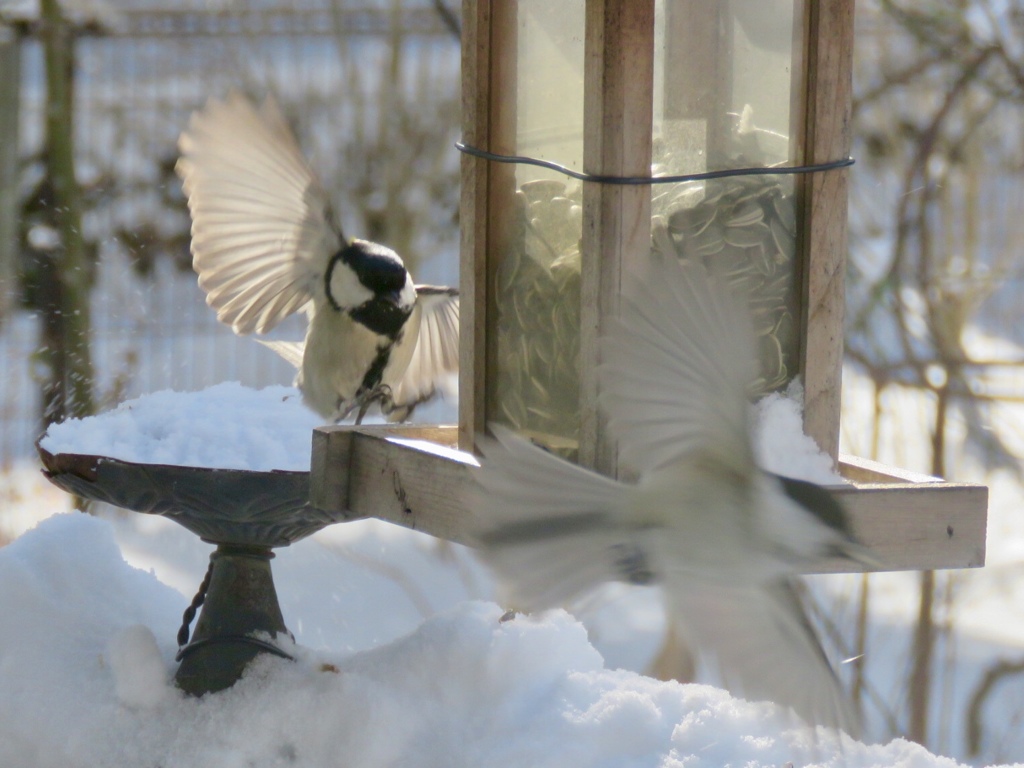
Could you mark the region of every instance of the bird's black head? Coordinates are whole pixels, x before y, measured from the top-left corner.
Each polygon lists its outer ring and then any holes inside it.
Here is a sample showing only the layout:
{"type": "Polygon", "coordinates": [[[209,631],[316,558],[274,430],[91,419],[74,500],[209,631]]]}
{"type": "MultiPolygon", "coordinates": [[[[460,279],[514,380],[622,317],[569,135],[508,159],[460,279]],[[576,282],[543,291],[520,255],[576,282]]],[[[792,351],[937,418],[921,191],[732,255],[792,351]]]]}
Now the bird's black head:
{"type": "Polygon", "coordinates": [[[347,266],[354,274],[359,283],[375,295],[382,295],[401,292],[406,283],[407,273],[401,258],[392,250],[379,244],[357,239],[350,242],[334,256],[330,264],[325,278],[328,297],[337,310],[349,308],[338,294],[345,292],[336,290],[339,276],[334,274],[339,262],[347,266]]]}
{"type": "Polygon", "coordinates": [[[416,294],[401,258],[392,250],[378,244],[361,240],[353,240],[337,253],[331,261],[325,276],[325,289],[328,299],[335,310],[347,312],[352,318],[376,333],[395,339],[414,306],[416,294]]]}

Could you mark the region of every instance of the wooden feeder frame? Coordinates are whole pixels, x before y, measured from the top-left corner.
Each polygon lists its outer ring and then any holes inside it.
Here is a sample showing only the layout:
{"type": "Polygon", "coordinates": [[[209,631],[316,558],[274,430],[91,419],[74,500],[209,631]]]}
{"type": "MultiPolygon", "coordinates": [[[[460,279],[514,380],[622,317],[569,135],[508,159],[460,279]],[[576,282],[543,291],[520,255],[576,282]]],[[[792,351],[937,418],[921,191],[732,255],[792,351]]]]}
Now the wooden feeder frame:
{"type": "MultiPolygon", "coordinates": [[[[805,431],[835,459],[849,485],[833,488],[848,510],[855,533],[878,553],[882,570],[921,570],[983,566],[985,554],[987,487],[945,481],[838,454],[847,226],[848,170],[810,174],[802,182],[801,248],[803,289],[801,351],[805,431]]],[[[497,243],[508,242],[510,176],[515,168],[464,155],[462,165],[460,414],[458,427],[324,427],[314,432],[311,474],[311,504],[352,519],[374,517],[465,544],[474,518],[462,501],[472,481],[471,461],[397,443],[392,438],[413,438],[473,452],[475,436],[485,431],[488,304],[486,287],[495,267],[488,260],[497,243]]],[[[650,175],[654,0],[587,0],[584,84],[584,167],[589,173],[625,176],[650,175]]],[[[597,407],[597,344],[606,318],[614,313],[624,264],[651,249],[650,187],[584,183],[581,287],[580,464],[615,475],[616,453],[597,407]]],[[[515,63],[515,0],[463,0],[463,141],[468,145],[503,154],[515,154],[514,96],[501,87],[515,63]]],[[[851,144],[852,65],[854,0],[816,0],[807,3],[804,164],[822,164],[848,156],[851,144]]],[[[851,563],[822,561],[813,571],[850,570],[851,563]]]]}

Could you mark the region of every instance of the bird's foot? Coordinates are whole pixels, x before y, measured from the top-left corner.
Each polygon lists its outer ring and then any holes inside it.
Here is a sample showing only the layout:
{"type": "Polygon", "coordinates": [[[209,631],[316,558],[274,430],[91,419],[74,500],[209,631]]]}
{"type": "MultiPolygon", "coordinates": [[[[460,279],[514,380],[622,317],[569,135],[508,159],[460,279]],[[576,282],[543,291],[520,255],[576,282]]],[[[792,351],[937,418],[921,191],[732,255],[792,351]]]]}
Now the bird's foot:
{"type": "Polygon", "coordinates": [[[355,425],[360,425],[370,406],[375,402],[379,402],[383,412],[392,401],[392,391],[389,385],[381,384],[373,388],[359,393],[354,400],[342,413],[338,421],[342,421],[350,415],[353,411],[357,411],[355,425]]]}

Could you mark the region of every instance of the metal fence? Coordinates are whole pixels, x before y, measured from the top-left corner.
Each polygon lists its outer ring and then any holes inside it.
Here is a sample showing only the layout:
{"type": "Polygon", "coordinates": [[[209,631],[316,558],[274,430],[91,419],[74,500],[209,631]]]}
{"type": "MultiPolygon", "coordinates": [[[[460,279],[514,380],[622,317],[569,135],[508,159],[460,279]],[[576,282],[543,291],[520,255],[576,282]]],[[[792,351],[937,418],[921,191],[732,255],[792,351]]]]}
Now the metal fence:
{"type": "MultiPolygon", "coordinates": [[[[176,140],[191,112],[210,97],[238,87],[257,97],[275,93],[333,198],[346,232],[385,241],[404,254],[422,281],[452,282],[457,279],[458,160],[453,145],[458,132],[459,52],[456,21],[443,4],[422,1],[300,0],[248,4],[245,10],[212,11],[170,3],[164,9],[144,0],[111,4],[103,18],[79,18],[75,50],[75,133],[77,172],[86,198],[82,229],[98,260],[93,304],[93,341],[97,394],[103,408],[139,394],[166,388],[195,390],[226,379],[252,386],[290,382],[294,372],[262,346],[221,326],[206,306],[189,266],[187,213],[174,170],[176,140]]],[[[15,273],[28,248],[47,246],[48,228],[31,216],[46,195],[40,195],[44,70],[34,19],[7,19],[9,29],[16,29],[20,64],[18,170],[6,185],[16,187],[19,227],[26,243],[15,250],[15,273]]],[[[33,454],[41,420],[32,360],[40,337],[35,313],[16,307],[0,316],[0,467],[33,454]]],[[[302,324],[297,318],[283,327],[280,335],[301,338],[302,324]]]]}

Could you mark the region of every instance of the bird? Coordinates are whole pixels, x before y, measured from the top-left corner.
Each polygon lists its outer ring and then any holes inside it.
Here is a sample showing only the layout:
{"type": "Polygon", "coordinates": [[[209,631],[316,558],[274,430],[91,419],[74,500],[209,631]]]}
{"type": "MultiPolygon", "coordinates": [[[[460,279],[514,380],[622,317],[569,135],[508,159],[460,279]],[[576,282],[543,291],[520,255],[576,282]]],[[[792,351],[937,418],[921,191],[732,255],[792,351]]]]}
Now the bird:
{"type": "Polygon", "coordinates": [[[239,90],[231,90],[222,100],[212,96],[202,108],[194,112],[178,141],[179,157],[176,166],[191,217],[191,251],[199,285],[220,320],[240,335],[268,333],[293,312],[304,312],[309,319],[304,341],[261,341],[298,369],[294,380],[306,404],[323,417],[338,422],[355,413],[358,424],[375,401],[390,421],[403,421],[458,369],[459,299],[457,288],[415,285],[400,256],[384,245],[344,235],[324,190],[272,95],[258,108],[239,90]]]}
{"type": "Polygon", "coordinates": [[[636,476],[628,482],[607,477],[556,456],[500,424],[488,425],[492,436],[479,436],[480,465],[466,502],[477,518],[472,536],[484,560],[495,571],[510,607],[527,613],[563,606],[609,581],[661,586],[667,615],[688,645],[717,665],[724,686],[751,699],[773,701],[795,712],[805,722],[858,733],[858,714],[846,697],[798,597],[797,573],[824,557],[838,557],[876,566],[874,554],[853,536],[844,508],[826,488],[802,480],[771,474],[755,464],[748,393],[756,375],[756,338],[746,301],[702,266],[653,253],[636,274],[624,276],[618,315],[609,321],[599,343],[599,402],[618,447],[620,462],[636,476]]]}

